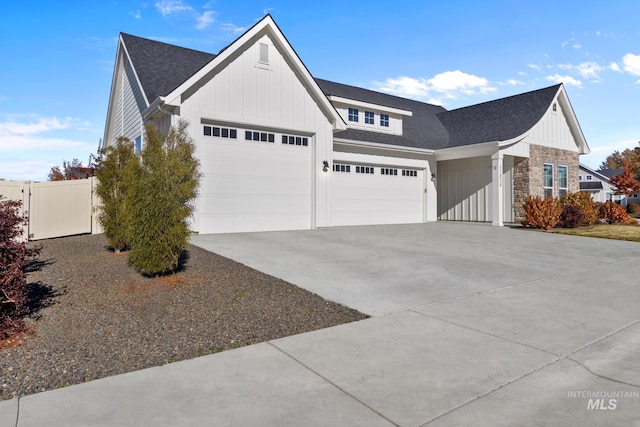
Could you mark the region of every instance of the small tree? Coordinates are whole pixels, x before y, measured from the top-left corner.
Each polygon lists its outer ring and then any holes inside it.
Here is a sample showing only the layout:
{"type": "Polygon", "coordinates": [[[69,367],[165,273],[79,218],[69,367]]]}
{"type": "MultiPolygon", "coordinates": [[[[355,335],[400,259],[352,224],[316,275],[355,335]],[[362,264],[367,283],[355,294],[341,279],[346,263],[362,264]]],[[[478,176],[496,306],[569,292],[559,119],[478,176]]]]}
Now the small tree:
{"type": "Polygon", "coordinates": [[[130,171],[132,179],[131,186],[127,192],[126,201],[131,220],[129,229],[131,249],[128,260],[129,264],[148,275],[161,274],[178,269],[182,253],[187,247],[189,235],[188,220],[193,211],[192,203],[196,196],[200,176],[199,163],[194,156],[195,147],[187,132],[188,123],[182,119],[176,127],[172,127],[165,138],[155,126],[146,125],[145,145],[140,155],[140,163],[133,163],[130,171]]]}
{"type": "Polygon", "coordinates": [[[102,159],[97,168],[97,178],[96,193],[100,197],[102,204],[99,220],[103,228],[105,236],[112,247],[117,253],[128,247],[128,230],[129,226],[128,213],[126,206],[126,195],[130,176],[131,162],[139,161],[134,153],[134,144],[126,138],[120,137],[113,145],[106,148],[103,152],[102,159]]]}
{"type": "Polygon", "coordinates": [[[27,247],[27,243],[22,238],[23,228],[27,223],[27,219],[20,214],[21,202],[12,200],[4,200],[0,194],[0,340],[13,336],[24,329],[23,317],[28,313],[28,293],[26,280],[25,269],[30,260],[38,254],[40,250],[38,247],[32,248],[27,247]]]}
{"type": "Polygon", "coordinates": [[[623,160],[623,172],[610,178],[611,185],[615,186],[615,194],[622,194],[628,196],[640,190],[640,184],[634,177],[633,171],[631,169],[628,162],[625,160],[623,160]]]}

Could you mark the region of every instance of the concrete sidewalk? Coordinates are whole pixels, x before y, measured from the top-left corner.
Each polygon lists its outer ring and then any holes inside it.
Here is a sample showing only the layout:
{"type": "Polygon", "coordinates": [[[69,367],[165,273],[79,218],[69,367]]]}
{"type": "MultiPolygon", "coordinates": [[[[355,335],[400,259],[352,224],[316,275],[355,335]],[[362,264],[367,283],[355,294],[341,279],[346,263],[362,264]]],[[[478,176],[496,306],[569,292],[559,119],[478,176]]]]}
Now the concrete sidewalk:
{"type": "Polygon", "coordinates": [[[427,426],[595,425],[640,426],[640,290],[636,272],[640,259],[640,244],[581,238],[471,225],[438,223],[412,226],[359,227],[302,232],[197,237],[193,242],[204,247],[218,244],[216,251],[315,291],[322,284],[314,278],[321,273],[325,295],[375,315],[370,319],[30,396],[0,403],[0,426],[222,425],[227,426],[375,426],[380,425],[427,426]]]}

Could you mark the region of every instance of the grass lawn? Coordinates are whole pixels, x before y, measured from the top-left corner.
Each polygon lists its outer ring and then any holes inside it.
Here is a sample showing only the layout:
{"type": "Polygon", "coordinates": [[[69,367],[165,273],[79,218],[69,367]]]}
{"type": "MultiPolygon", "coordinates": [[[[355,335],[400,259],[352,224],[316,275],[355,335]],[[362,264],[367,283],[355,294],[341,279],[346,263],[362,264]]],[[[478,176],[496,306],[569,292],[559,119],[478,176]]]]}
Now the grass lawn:
{"type": "Polygon", "coordinates": [[[640,226],[634,225],[621,225],[599,224],[598,225],[588,226],[571,229],[560,228],[550,230],[550,232],[561,234],[563,234],[601,238],[631,241],[640,242],[640,226]]]}

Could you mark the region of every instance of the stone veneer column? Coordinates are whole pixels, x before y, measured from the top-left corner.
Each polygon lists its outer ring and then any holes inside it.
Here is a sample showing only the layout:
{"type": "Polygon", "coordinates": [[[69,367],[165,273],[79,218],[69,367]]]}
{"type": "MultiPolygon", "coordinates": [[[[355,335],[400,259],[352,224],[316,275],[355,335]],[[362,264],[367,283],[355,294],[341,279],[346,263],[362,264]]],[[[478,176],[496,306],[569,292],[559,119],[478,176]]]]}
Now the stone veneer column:
{"type": "Polygon", "coordinates": [[[563,165],[568,167],[568,192],[579,192],[579,156],[577,152],[530,144],[530,158],[514,158],[514,221],[519,222],[524,218],[524,212],[523,207],[525,200],[528,195],[543,197],[543,168],[545,163],[554,164],[554,197],[558,197],[558,166],[563,165]]]}

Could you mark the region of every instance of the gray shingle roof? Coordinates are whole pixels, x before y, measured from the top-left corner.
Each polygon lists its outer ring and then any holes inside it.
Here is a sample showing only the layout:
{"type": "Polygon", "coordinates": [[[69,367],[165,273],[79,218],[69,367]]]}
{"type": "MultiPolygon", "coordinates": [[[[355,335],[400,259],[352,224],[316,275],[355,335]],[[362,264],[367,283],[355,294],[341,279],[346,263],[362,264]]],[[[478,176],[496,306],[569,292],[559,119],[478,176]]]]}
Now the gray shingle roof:
{"type": "MultiPolygon", "coordinates": [[[[523,134],[539,121],[547,110],[558,91],[559,85],[454,110],[448,111],[442,107],[366,89],[320,79],[314,79],[325,94],[410,111],[413,116],[402,116],[403,136],[384,134],[367,130],[348,129],[337,134],[338,138],[415,148],[436,149],[507,140],[523,134]]],[[[125,45],[149,103],[157,98],[168,94],[217,56],[213,54],[189,49],[121,33],[125,45]]]]}
{"type": "Polygon", "coordinates": [[[504,141],[520,136],[534,126],[543,116],[551,104],[561,85],[559,84],[553,86],[500,99],[440,113],[438,117],[447,130],[450,137],[448,147],[454,147],[494,141],[504,141]]]}
{"type": "Polygon", "coordinates": [[[614,176],[624,173],[624,169],[601,169],[596,171],[598,173],[608,178],[612,178],[614,176]]]}
{"type": "Polygon", "coordinates": [[[185,81],[213,59],[217,55],[180,47],[127,34],[120,33],[132,63],[149,103],[153,102],[157,97],[166,95],[185,81]]]}
{"type": "Polygon", "coordinates": [[[349,129],[339,133],[336,137],[360,141],[366,141],[417,148],[434,149],[446,146],[448,139],[446,130],[438,119],[436,114],[447,111],[442,107],[369,90],[320,79],[314,79],[327,96],[332,95],[359,101],[405,110],[412,111],[413,116],[403,116],[403,136],[388,135],[370,131],[349,129]]]}

